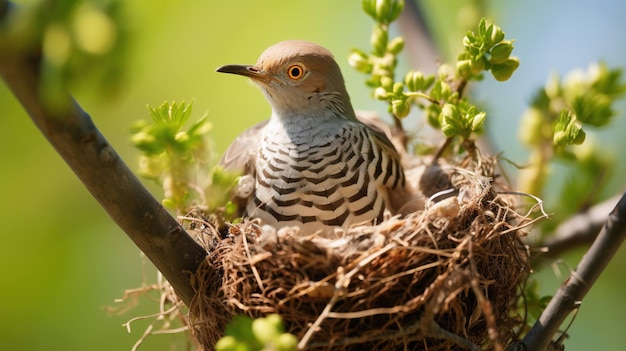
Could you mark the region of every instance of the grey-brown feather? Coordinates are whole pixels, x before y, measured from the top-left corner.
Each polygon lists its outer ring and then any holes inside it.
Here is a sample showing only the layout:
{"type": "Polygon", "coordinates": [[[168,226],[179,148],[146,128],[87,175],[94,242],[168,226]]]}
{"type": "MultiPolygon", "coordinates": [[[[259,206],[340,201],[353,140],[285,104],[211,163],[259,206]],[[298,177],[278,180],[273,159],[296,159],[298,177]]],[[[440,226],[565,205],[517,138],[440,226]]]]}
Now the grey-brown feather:
{"type": "Polygon", "coordinates": [[[245,180],[255,183],[253,191],[238,192],[239,197],[250,196],[242,201],[242,215],[259,218],[264,222],[278,227],[299,226],[306,235],[320,231],[327,235],[337,227],[343,227],[362,222],[381,221],[386,210],[396,213],[410,199],[411,191],[407,188],[400,156],[388,137],[370,121],[359,121],[351,105],[339,67],[329,51],[315,44],[302,41],[283,41],[267,49],[254,66],[244,65],[229,65],[220,67],[217,71],[249,77],[258,84],[273,109],[270,119],[249,129],[237,138],[226,152],[221,163],[226,169],[242,172],[245,180]]]}
{"type": "Polygon", "coordinates": [[[373,129],[360,122],[347,122],[345,129],[337,130],[334,145],[309,149],[305,152],[294,154],[294,148],[287,150],[280,142],[276,143],[266,136],[266,147],[261,147],[267,120],[245,131],[229,146],[220,163],[224,168],[256,178],[256,191],[262,189],[273,194],[269,200],[267,196],[262,199],[254,193],[251,198],[244,200],[241,215],[260,217],[270,224],[277,225],[291,224],[315,230],[333,227],[340,227],[367,219],[380,221],[385,210],[395,213],[405,206],[411,192],[406,186],[400,157],[387,136],[381,131],[373,129]],[[324,172],[331,164],[342,165],[333,173],[324,172]],[[259,161],[265,165],[261,171],[256,169],[259,161]],[[308,187],[304,183],[313,184],[308,187]]]}

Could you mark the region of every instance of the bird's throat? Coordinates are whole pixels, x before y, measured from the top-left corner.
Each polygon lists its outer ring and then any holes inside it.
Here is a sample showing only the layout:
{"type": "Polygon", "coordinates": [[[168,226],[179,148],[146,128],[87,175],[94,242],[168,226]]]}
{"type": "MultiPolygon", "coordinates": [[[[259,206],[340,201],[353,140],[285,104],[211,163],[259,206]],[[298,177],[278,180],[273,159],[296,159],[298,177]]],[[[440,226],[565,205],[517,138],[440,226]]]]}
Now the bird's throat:
{"type": "Polygon", "coordinates": [[[267,126],[266,130],[266,134],[272,138],[285,137],[280,139],[289,141],[297,145],[305,143],[311,145],[327,143],[329,138],[333,138],[341,128],[345,120],[332,115],[328,115],[322,114],[314,116],[300,115],[281,115],[273,113],[267,126]]]}

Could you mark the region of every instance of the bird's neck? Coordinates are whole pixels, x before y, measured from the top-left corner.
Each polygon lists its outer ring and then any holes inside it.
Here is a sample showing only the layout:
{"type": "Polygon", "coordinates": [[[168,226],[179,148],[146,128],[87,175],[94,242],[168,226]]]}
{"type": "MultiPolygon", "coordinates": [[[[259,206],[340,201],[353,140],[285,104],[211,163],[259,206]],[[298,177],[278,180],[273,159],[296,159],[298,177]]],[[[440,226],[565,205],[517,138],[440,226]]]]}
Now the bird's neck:
{"type": "Polygon", "coordinates": [[[273,111],[266,131],[276,136],[281,135],[292,141],[298,140],[301,141],[306,140],[315,141],[316,138],[323,139],[335,134],[348,119],[336,115],[331,113],[305,114],[297,114],[281,113],[273,111]]]}

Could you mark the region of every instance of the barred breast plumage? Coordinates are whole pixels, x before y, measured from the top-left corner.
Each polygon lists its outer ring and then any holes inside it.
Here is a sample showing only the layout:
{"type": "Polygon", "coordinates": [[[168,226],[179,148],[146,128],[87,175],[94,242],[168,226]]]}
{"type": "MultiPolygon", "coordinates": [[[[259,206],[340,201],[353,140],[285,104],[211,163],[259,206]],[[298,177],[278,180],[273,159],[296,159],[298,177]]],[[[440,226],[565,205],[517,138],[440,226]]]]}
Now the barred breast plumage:
{"type": "Polygon", "coordinates": [[[329,236],[336,227],[345,228],[351,224],[382,221],[384,210],[397,211],[411,195],[407,188],[399,155],[387,137],[358,120],[354,113],[338,66],[327,50],[314,44],[301,41],[286,41],[271,47],[263,53],[255,66],[230,65],[219,68],[219,72],[244,75],[258,83],[272,107],[272,114],[269,120],[250,129],[238,137],[226,152],[221,162],[227,169],[239,170],[254,178],[255,188],[245,205],[244,216],[257,218],[276,227],[299,226],[302,234],[322,233],[329,236]]]}

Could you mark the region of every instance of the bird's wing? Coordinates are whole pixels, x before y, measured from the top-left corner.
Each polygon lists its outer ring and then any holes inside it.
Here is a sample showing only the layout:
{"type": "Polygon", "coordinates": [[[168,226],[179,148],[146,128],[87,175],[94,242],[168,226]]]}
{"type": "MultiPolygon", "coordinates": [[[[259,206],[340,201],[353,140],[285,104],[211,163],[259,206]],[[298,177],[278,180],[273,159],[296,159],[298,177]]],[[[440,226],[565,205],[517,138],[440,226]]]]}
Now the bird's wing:
{"type": "Polygon", "coordinates": [[[369,111],[362,111],[356,110],[356,116],[357,120],[368,127],[372,130],[379,134],[383,134],[386,139],[385,144],[392,144],[401,156],[406,152],[405,147],[401,141],[401,137],[398,133],[394,133],[391,126],[380,118],[377,114],[369,111]]]}
{"type": "Polygon", "coordinates": [[[387,206],[393,214],[399,213],[403,215],[423,210],[425,201],[422,193],[413,187],[410,183],[406,182],[401,160],[402,158],[402,153],[398,152],[398,148],[403,146],[397,146],[392,142],[393,134],[390,126],[375,116],[361,113],[357,115],[358,120],[369,128],[369,132],[373,142],[380,150],[390,158],[387,171],[397,174],[400,178],[398,186],[380,185],[378,190],[385,195],[388,202],[387,206]]]}
{"type": "Polygon", "coordinates": [[[219,163],[226,171],[241,172],[243,174],[249,174],[253,175],[255,171],[255,164],[257,152],[259,150],[261,139],[261,134],[268,121],[266,120],[248,129],[239,135],[231,144],[225,152],[219,163]]]}

